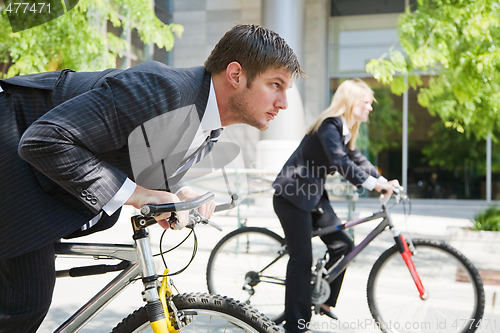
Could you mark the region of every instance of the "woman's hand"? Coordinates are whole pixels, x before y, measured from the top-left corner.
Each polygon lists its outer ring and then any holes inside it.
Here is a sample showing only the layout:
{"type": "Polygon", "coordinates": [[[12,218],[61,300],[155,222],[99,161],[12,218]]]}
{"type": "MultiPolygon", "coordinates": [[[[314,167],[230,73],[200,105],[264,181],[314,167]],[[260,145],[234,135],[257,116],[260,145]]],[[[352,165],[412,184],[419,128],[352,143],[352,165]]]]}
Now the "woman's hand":
{"type": "MultiPolygon", "coordinates": [[[[163,191],[150,190],[138,185],[137,186],[131,197],[127,200],[126,205],[131,205],[136,208],[139,209],[146,204],[160,204],[180,202],[181,201],[178,196],[169,192],[163,191]]],[[[170,224],[167,219],[171,216],[171,213],[163,213],[159,215],[154,217],[162,228],[166,229],[170,229],[170,224]]],[[[174,229],[180,229],[187,225],[189,219],[189,215],[188,211],[180,211],[176,213],[178,218],[178,222],[181,228],[174,226],[174,229]]]]}
{"type": "Polygon", "coordinates": [[[392,195],[394,186],[395,187],[399,187],[399,181],[396,179],[385,182],[381,182],[379,181],[374,188],[377,192],[381,193],[385,196],[386,195],[392,195]],[[381,192],[385,191],[384,192],[384,193],[381,192]]]}
{"type": "Polygon", "coordinates": [[[388,183],[392,184],[393,187],[400,187],[400,184],[398,180],[397,179],[393,179],[393,180],[388,181],[388,183]]]}

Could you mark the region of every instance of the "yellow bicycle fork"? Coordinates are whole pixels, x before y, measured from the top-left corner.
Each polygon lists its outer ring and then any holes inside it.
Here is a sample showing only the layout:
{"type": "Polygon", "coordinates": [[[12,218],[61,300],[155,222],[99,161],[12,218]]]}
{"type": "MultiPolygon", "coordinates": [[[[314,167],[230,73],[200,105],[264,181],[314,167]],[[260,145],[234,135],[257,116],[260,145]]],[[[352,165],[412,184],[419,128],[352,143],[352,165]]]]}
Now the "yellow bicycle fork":
{"type": "Polygon", "coordinates": [[[173,333],[180,332],[179,326],[180,322],[176,315],[175,310],[170,313],[169,308],[167,301],[167,297],[169,297],[173,294],[169,284],[167,275],[169,271],[167,267],[167,269],[165,269],[159,293],[159,298],[162,306],[163,312],[163,316],[154,321],[149,322],[154,333],[173,333]],[[176,326],[179,327],[177,330],[176,326]]]}
{"type": "Polygon", "coordinates": [[[145,289],[143,293],[146,303],[146,309],[149,319],[151,327],[154,333],[175,333],[180,332],[181,326],[181,322],[178,318],[174,303],[170,304],[172,311],[169,311],[169,304],[167,304],[167,298],[173,294],[170,288],[167,275],[169,271],[168,268],[165,269],[159,293],[158,290],[157,278],[155,265],[151,258],[153,258],[149,241],[149,234],[145,228],[156,223],[153,217],[133,216],[131,219],[134,232],[134,239],[138,249],[141,254],[140,258],[141,266],[143,270],[143,282],[145,289]]]}

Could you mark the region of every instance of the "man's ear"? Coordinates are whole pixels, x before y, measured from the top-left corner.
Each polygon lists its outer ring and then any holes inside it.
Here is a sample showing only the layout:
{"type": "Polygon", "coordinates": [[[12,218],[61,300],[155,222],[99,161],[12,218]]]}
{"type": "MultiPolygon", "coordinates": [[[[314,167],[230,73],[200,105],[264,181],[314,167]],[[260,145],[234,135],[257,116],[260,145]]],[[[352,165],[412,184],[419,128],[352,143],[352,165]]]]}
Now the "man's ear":
{"type": "Polygon", "coordinates": [[[234,87],[238,86],[240,83],[241,77],[242,79],[243,71],[242,66],[237,62],[230,62],[226,68],[226,78],[230,84],[234,87]]]}

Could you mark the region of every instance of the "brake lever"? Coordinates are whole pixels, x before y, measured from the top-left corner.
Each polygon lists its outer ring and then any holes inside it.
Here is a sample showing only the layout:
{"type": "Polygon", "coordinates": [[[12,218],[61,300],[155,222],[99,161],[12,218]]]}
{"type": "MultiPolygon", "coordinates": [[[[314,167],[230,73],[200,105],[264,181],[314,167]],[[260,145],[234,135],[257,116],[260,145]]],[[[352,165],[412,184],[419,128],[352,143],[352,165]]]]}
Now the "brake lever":
{"type": "Polygon", "coordinates": [[[209,225],[220,231],[224,231],[223,230],[219,225],[203,216],[196,210],[191,210],[190,213],[188,227],[193,228],[196,224],[200,223],[204,224],[209,225]]]}
{"type": "Polygon", "coordinates": [[[176,212],[172,212],[170,218],[169,216],[168,220],[170,227],[170,229],[175,230],[180,230],[182,227],[178,220],[178,216],[177,216],[176,212]]]}

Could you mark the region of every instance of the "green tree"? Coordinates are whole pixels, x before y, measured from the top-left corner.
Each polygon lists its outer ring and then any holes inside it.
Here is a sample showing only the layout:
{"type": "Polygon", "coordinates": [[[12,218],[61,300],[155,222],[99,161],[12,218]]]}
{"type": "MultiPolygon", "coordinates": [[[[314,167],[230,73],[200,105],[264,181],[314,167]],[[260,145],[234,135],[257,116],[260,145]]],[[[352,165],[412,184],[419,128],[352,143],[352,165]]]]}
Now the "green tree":
{"type": "Polygon", "coordinates": [[[23,31],[13,32],[4,6],[0,1],[0,76],[8,77],[20,74],[27,74],[69,68],[79,71],[101,70],[105,68],[116,66],[116,59],[124,54],[129,45],[120,37],[108,32],[104,29],[108,21],[115,27],[135,29],[144,44],[155,44],[161,49],[171,50],[174,44],[174,36],[180,36],[183,30],[182,26],[175,24],[165,24],[156,16],[150,0],[80,0],[76,6],[61,16],[41,25],[23,31]]]}
{"type": "Polygon", "coordinates": [[[418,0],[418,7],[401,15],[399,21],[399,37],[402,50],[392,49],[378,59],[371,60],[365,68],[378,80],[389,85],[394,93],[400,94],[411,87],[415,89],[422,85],[420,74],[433,74],[428,87],[420,87],[417,101],[433,115],[439,115],[445,126],[478,138],[484,138],[500,126],[500,50],[500,2],[496,0],[418,0]]]}

